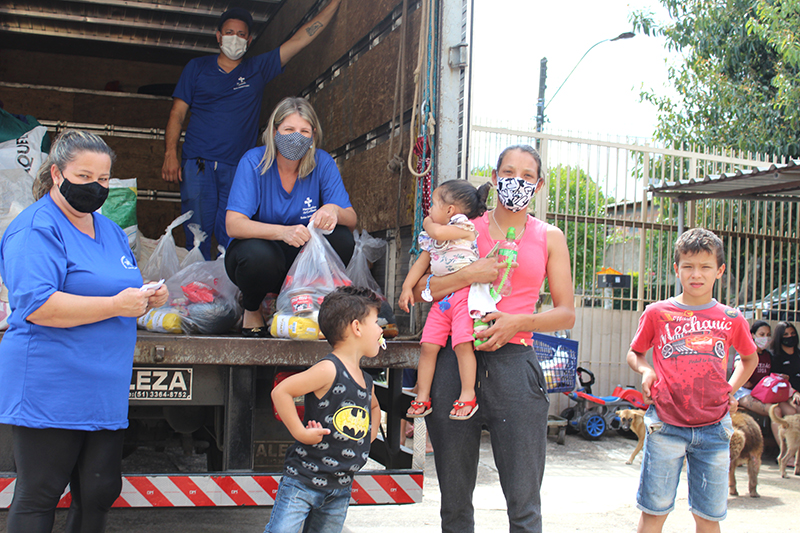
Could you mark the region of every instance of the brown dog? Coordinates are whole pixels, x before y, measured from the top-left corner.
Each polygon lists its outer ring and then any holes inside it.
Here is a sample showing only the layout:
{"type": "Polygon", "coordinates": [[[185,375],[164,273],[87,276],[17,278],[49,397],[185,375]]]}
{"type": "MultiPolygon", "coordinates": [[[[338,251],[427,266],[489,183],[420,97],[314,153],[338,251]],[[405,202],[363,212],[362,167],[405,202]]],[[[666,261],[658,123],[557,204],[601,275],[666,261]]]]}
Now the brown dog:
{"type": "Polygon", "coordinates": [[[776,412],[777,404],[773,404],[769,409],[769,413],[771,420],[779,425],[780,453],[778,459],[780,466],[780,471],[781,477],[785,477],[786,467],[791,456],[795,455],[795,460],[794,475],[800,475],[800,414],[789,415],[784,418],[779,417],[776,412]]]}
{"type": "Polygon", "coordinates": [[[617,411],[617,414],[621,421],[621,429],[634,432],[638,438],[638,442],[637,446],[632,454],[626,464],[631,464],[636,456],[643,448],[646,432],[643,420],[646,411],[639,409],[626,409],[617,411]]]}
{"type": "Polygon", "coordinates": [[[763,449],[763,437],[759,426],[751,416],[742,412],[736,412],[731,415],[734,432],[730,440],[729,494],[733,496],[739,495],[736,488],[735,471],[738,464],[748,462],[749,496],[755,498],[760,497],[756,490],[763,449]]]}

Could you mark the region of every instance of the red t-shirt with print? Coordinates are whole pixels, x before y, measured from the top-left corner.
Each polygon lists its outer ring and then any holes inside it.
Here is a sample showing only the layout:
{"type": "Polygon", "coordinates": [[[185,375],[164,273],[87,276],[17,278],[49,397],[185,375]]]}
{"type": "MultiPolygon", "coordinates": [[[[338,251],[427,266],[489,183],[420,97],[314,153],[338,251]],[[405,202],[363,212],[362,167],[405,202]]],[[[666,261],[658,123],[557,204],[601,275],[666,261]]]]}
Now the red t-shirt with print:
{"type": "Polygon", "coordinates": [[[637,332],[631,344],[631,350],[642,354],[653,347],[653,364],[657,377],[651,393],[659,418],[668,424],[684,427],[697,427],[713,424],[722,419],[728,411],[728,395],[731,389],[726,377],[729,348],[733,346],[740,354],[754,354],[756,350],[747,322],[738,311],[718,303],[715,299],[703,306],[685,306],[672,298],[649,305],[641,316],[637,332]]]}

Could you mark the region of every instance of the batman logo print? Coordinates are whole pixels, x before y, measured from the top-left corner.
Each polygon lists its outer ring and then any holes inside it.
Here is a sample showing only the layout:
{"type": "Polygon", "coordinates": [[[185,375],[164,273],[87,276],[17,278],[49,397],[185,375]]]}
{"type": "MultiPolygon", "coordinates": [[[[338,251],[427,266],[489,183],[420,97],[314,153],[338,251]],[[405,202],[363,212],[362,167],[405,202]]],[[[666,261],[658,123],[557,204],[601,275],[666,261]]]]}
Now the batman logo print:
{"type": "Polygon", "coordinates": [[[363,438],[368,434],[370,422],[368,412],[362,407],[348,405],[340,408],[335,414],[333,421],[334,428],[340,433],[352,440],[359,440],[363,438]]]}

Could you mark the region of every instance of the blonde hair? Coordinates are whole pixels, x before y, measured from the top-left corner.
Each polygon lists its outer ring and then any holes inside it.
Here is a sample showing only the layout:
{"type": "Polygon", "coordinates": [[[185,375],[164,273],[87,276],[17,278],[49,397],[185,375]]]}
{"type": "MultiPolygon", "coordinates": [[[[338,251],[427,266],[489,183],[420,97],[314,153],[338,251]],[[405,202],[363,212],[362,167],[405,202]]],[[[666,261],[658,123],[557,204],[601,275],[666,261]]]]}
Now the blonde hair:
{"type": "Polygon", "coordinates": [[[301,158],[298,174],[299,178],[303,178],[309,175],[314,169],[316,164],[315,157],[315,149],[322,144],[322,132],[319,120],[311,104],[303,98],[295,97],[286,97],[278,104],[270,117],[262,137],[266,150],[260,163],[262,176],[274,163],[277,152],[274,137],[278,127],[288,117],[296,113],[302,118],[310,123],[312,127],[312,144],[306,154],[301,158]]]}
{"type": "Polygon", "coordinates": [[[66,130],[60,134],[52,145],[49,155],[41,165],[33,182],[32,192],[35,200],[39,200],[53,188],[53,179],[50,168],[55,164],[61,171],[82,152],[91,152],[109,155],[112,165],[116,158],[115,154],[102,138],[92,133],[78,130],[66,130]]]}

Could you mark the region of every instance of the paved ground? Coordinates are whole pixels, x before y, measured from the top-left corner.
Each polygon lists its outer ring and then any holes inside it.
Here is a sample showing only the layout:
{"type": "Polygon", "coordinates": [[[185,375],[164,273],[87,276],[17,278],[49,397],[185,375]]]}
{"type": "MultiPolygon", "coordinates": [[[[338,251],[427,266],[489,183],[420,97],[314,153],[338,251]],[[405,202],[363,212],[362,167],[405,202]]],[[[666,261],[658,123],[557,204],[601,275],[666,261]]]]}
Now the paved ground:
{"type": "MultiPolygon", "coordinates": [[[[639,513],[634,504],[641,454],[631,466],[623,464],[635,446],[635,441],[614,435],[592,443],[577,436],[567,436],[565,445],[558,445],[552,436],[548,442],[547,468],[542,491],[545,532],[625,533],[635,531],[639,513]]],[[[743,496],[730,498],[728,518],[721,529],[726,533],[783,532],[800,532],[800,475],[781,480],[774,458],[774,450],[767,450],[759,479],[759,500],[743,496]]],[[[114,510],[110,514],[107,532],[112,533],[186,533],[261,532],[268,519],[269,509],[227,508],[215,509],[114,510]]],[[[349,533],[439,532],[439,496],[433,461],[429,456],[425,469],[424,502],[409,506],[350,507],[345,530],[349,533]]],[[[478,482],[474,499],[476,510],[476,532],[508,531],[504,501],[497,477],[487,436],[483,440],[478,482]]],[[[693,521],[688,510],[686,487],[683,482],[679,488],[676,511],[667,520],[664,533],[694,532],[693,521]]],[[[747,485],[746,468],[738,468],[737,475],[740,491],[747,485]]],[[[55,531],[63,531],[65,512],[59,512],[55,531]]],[[[0,532],[5,532],[5,511],[0,516],[0,532]]],[[[183,461],[177,454],[168,459],[174,463],[183,461]]]]}

